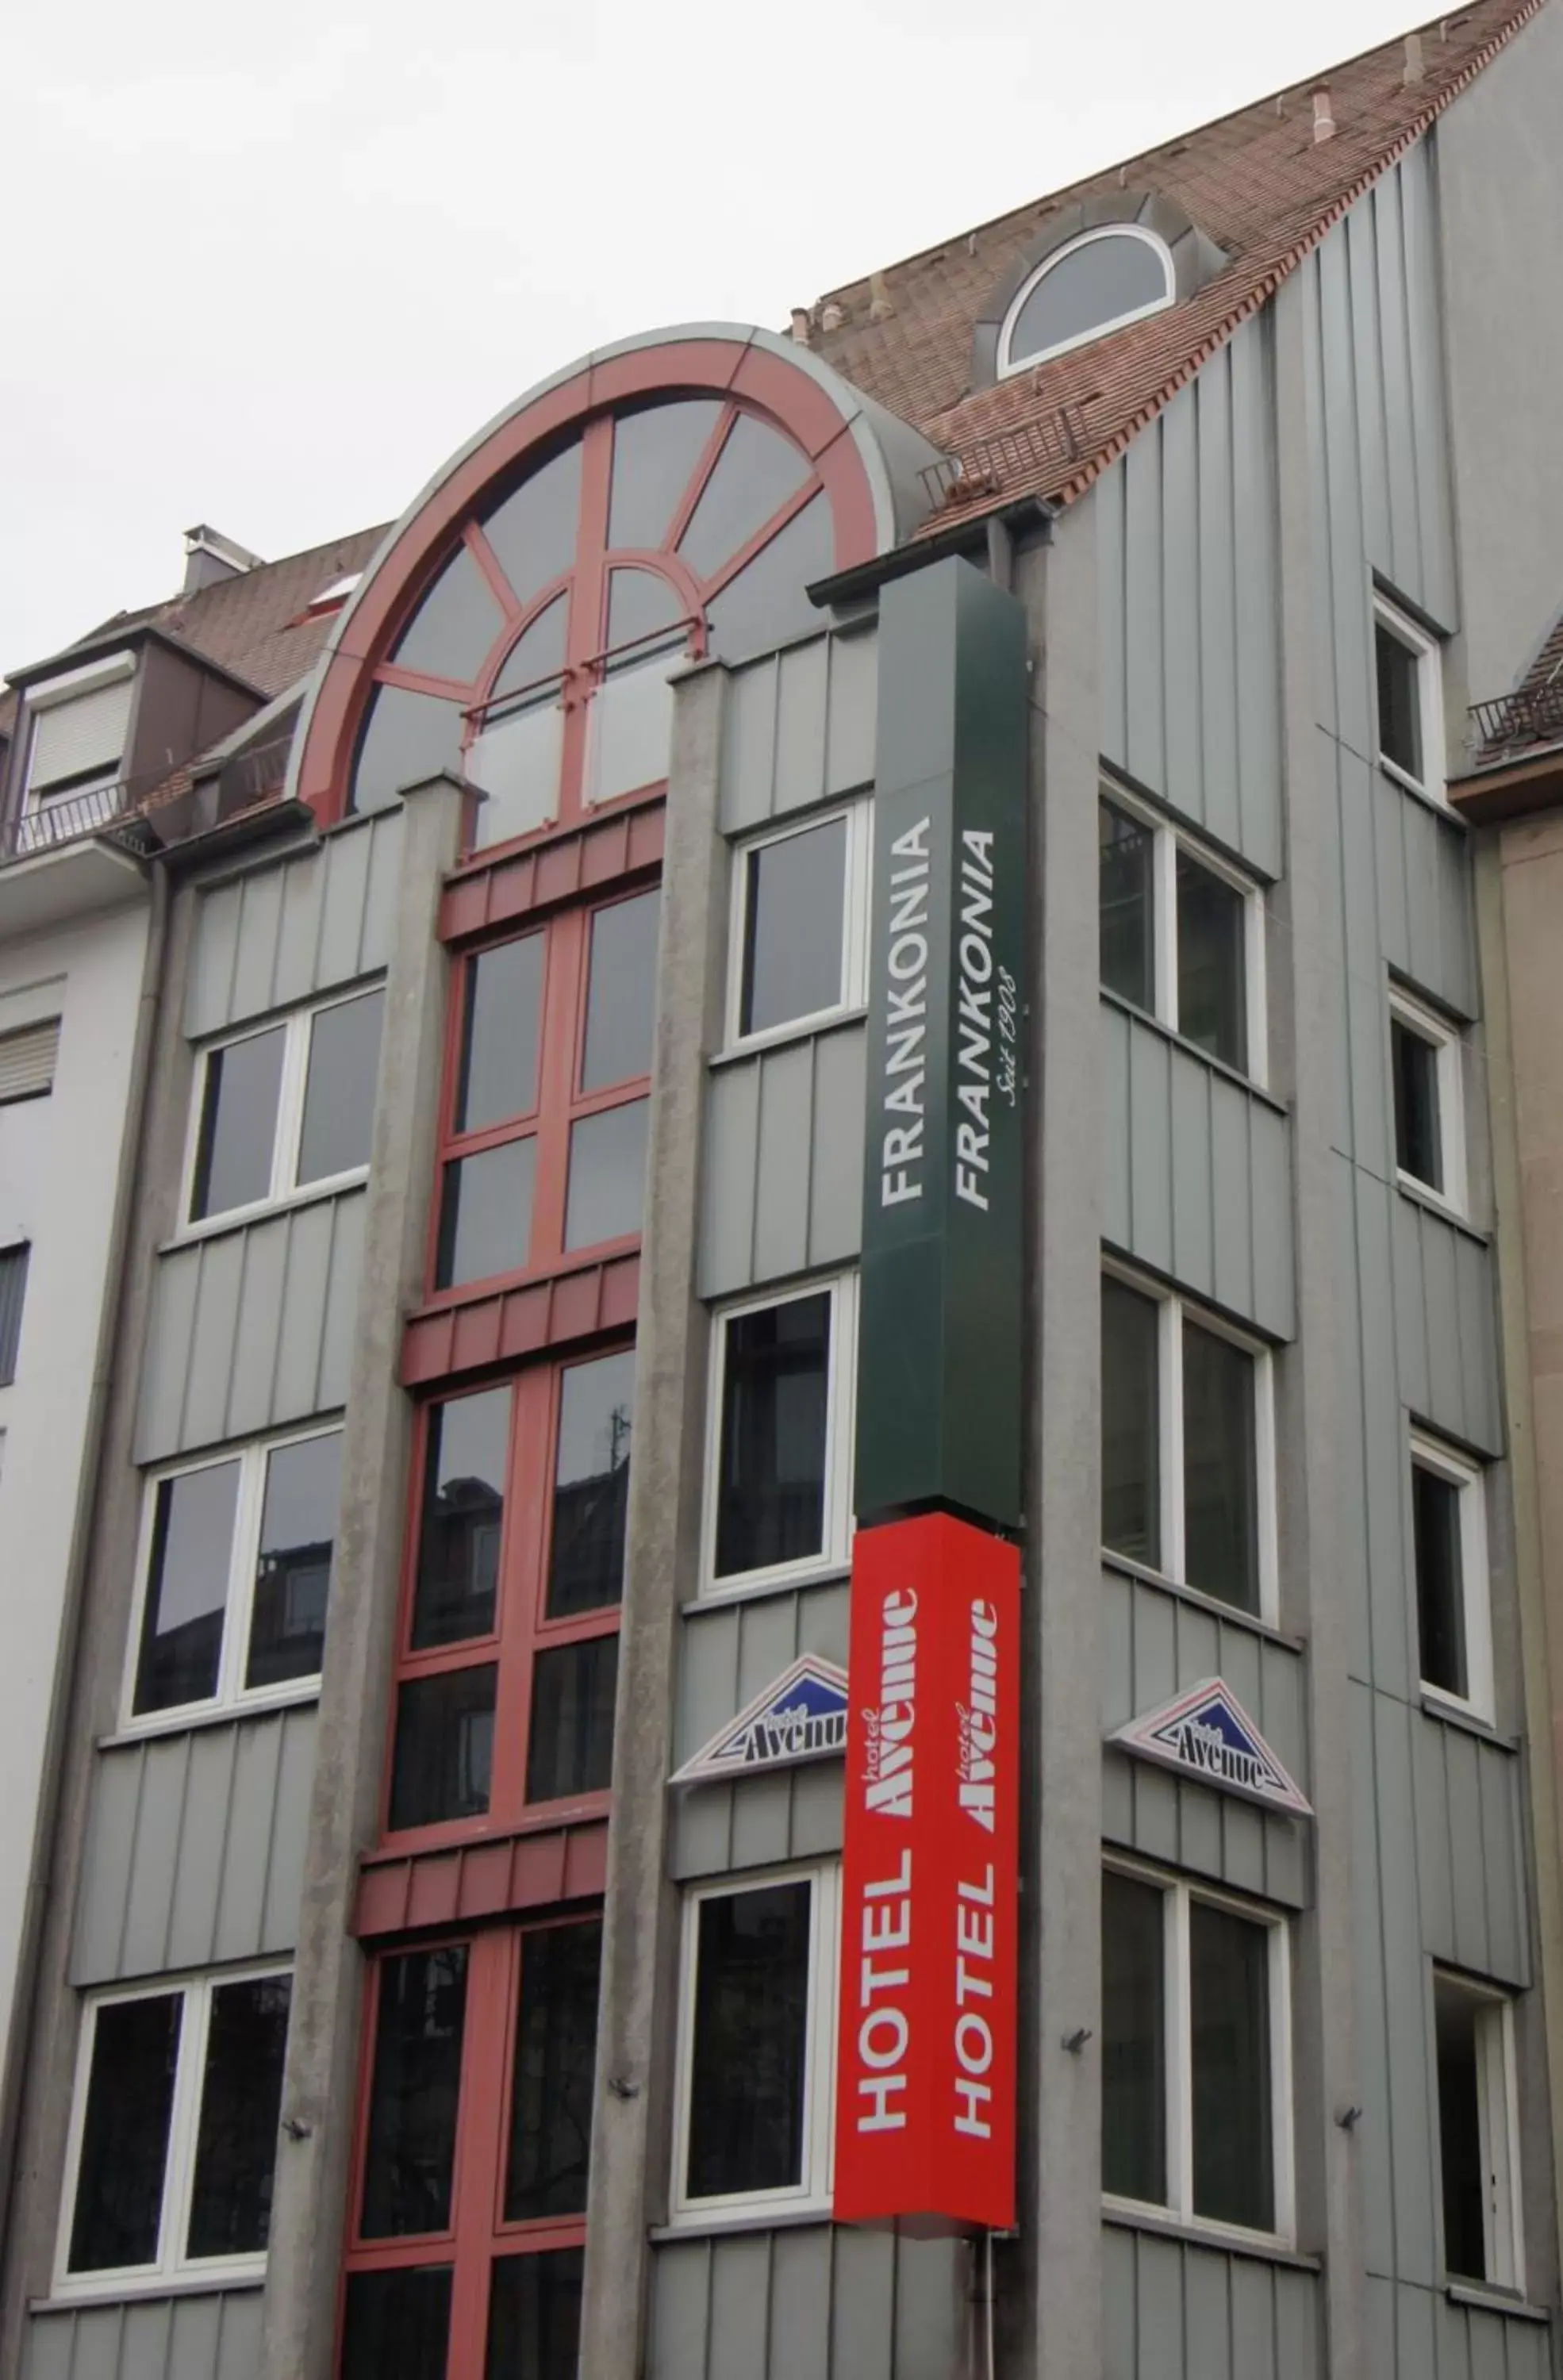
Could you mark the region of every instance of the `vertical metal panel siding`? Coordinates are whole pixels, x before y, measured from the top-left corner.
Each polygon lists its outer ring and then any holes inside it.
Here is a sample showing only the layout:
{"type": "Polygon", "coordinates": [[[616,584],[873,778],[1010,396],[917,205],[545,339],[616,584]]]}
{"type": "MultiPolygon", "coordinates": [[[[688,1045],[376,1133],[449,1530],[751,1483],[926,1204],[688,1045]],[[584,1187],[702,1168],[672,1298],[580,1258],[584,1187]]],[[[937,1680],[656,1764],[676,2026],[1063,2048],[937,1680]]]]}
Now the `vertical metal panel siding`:
{"type": "Polygon", "coordinates": [[[1276,529],[1269,325],[1263,315],[1240,330],[1097,484],[1100,537],[1102,743],[1106,757],[1267,875],[1281,870],[1278,613],[1275,599],[1276,529]]]}
{"type": "Polygon", "coordinates": [[[1513,1753],[1428,1715],[1412,1713],[1411,1721],[1424,1943],[1430,1955],[1523,1989],[1531,1979],[1524,1897],[1520,1766],[1513,1753]]]}
{"type": "Polygon", "coordinates": [[[945,2380],[963,2367],[970,2253],[963,2241],[918,2241],[822,2225],[784,2230],[660,2242],[653,2251],[646,2380],[945,2380]]]}
{"type": "Polygon", "coordinates": [[[296,1941],[305,1831],[314,1758],[316,1708],[306,1704],[260,1717],[117,1746],[100,1755],[94,1772],[73,1946],[71,1980],[81,1986],[291,1949],[296,1941]]]}
{"type": "Polygon", "coordinates": [[[724,832],[740,834],[811,804],[867,786],[873,776],[877,696],[876,636],[872,628],[821,636],[733,671],[729,680],[723,722],[720,819],[724,832]]]}
{"type": "Polygon", "coordinates": [[[1324,2365],[1316,2277],[1309,2273],[1109,2225],[1103,2239],[1103,2380],[1322,2380],[1324,2365]]]}
{"type": "Polygon", "coordinates": [[[206,2294],[95,2305],[34,2317],[27,2327],[22,2380],[256,2380],[260,2365],[261,2289],[258,2287],[206,2294]]]}
{"type": "Polygon", "coordinates": [[[1180,1047],[1164,1034],[1104,1000],[1102,1010],[1104,1230],[1109,1243],[1278,1338],[1290,1337],[1295,1329],[1289,1123],[1282,1113],[1180,1047]]]}
{"type": "Polygon", "coordinates": [[[318,844],[213,890],[202,899],[189,973],[185,1023],[191,1038],[211,1034],[381,968],[386,964],[401,824],[400,807],[346,822],[318,844]]]}
{"type": "Polygon", "coordinates": [[[866,1038],[863,1025],[855,1023],[712,1069],[708,1085],[700,1293],[711,1298],[798,1271],[847,1260],[860,1251],[866,1038]]]}
{"type": "Polygon", "coordinates": [[[193,1242],[159,1259],[142,1376],[136,1460],[151,1463],[230,1438],[306,1418],[339,1405],[345,1399],[361,1259],[365,1199],[360,1189],[278,1214],[241,1229],[193,1242]]]}

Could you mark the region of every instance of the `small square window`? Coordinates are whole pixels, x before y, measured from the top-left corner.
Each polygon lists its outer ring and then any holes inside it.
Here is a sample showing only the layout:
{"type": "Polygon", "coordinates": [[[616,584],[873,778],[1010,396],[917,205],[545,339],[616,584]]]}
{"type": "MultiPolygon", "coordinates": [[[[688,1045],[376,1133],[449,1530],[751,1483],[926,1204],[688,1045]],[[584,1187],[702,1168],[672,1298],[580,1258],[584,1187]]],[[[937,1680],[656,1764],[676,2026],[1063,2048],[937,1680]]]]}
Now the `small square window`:
{"type": "Polygon", "coordinates": [[[1524,2288],[1512,2002],[1506,1997],[1438,1972],[1434,1981],[1444,2265],[1449,2277],[1518,2291],[1524,2288]]]}
{"type": "Polygon", "coordinates": [[[1380,764],[1402,783],[1437,801],[1445,798],[1440,650],[1435,639],[1385,598],[1375,597],[1374,604],[1374,649],[1377,747],[1380,764]]]}
{"type": "Polygon", "coordinates": [[[842,1279],[780,1298],[730,1309],[717,1318],[713,1340],[708,1572],[714,1585],[753,1581],[845,1561],[850,1552],[848,1412],[853,1355],[842,1341],[852,1333],[855,1279],[842,1279]]]}
{"type": "Polygon", "coordinates": [[[1420,1677],[1424,1689],[1489,1719],[1493,1717],[1492,1659],[1484,1478],[1480,1471],[1448,1447],[1419,1431],[1411,1439],[1411,1525],[1420,1677]]]}
{"type": "Polygon", "coordinates": [[[1208,1056],[1261,1083],[1264,1077],[1266,1037],[1263,952],[1264,903],[1261,889],[1143,806],[1116,790],[1098,806],[1100,981],[1104,990],[1153,1017],[1208,1056]]]}
{"type": "Polygon", "coordinates": [[[1463,1211],[1466,1192],[1460,1042],[1457,1030],[1397,990],[1390,998],[1390,1038],[1396,1161],[1400,1178],[1463,1211]]]}
{"type": "Polygon", "coordinates": [[[804,1028],[866,999],[867,807],[862,803],[741,847],[734,853],[733,965],[728,1037],[733,1041],[804,1028]]]}
{"type": "Polygon", "coordinates": [[[384,994],[377,990],[322,1005],[206,1050],[199,1070],[186,1213],[190,1223],[213,1220],[360,1173],[370,1163],[384,994]]]}

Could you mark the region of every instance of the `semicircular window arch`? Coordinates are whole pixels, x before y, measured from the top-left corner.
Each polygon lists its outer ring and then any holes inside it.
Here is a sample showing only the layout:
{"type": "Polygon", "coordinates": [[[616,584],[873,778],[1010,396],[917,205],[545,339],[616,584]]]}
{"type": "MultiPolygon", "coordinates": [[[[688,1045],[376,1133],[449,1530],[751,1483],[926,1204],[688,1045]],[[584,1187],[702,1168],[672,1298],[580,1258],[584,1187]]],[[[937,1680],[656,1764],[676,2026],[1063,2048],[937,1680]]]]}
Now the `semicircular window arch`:
{"type": "Polygon", "coordinates": [[[1000,377],[1026,369],[1172,306],[1177,293],[1172,251],[1157,234],[1139,225],[1110,225],[1085,231],[1052,251],[1024,282],[1009,306],[998,345],[998,370],[1000,377]]]}

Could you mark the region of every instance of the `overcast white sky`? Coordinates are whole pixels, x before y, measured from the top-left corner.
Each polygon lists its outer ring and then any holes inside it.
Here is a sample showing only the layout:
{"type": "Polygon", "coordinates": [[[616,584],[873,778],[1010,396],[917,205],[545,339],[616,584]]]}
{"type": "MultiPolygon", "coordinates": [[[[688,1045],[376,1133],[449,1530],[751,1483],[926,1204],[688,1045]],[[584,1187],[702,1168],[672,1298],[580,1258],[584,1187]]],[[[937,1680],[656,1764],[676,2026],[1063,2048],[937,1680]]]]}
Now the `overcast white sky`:
{"type": "Polygon", "coordinates": [[[660,323],[704,318],[785,324],[792,306],[1373,44],[1416,20],[1416,0],[1318,0],[1294,10],[1222,0],[1117,0],[1084,9],[1014,0],[787,0],[680,9],[640,0],[378,0],[372,15],[320,0],[43,6],[10,13],[0,181],[8,323],[0,339],[0,443],[6,476],[0,544],[0,671],[41,657],[110,613],[173,592],[182,574],[181,530],[202,518],[271,559],[395,515],[449,452],[534,380],[599,343],[660,323]]]}

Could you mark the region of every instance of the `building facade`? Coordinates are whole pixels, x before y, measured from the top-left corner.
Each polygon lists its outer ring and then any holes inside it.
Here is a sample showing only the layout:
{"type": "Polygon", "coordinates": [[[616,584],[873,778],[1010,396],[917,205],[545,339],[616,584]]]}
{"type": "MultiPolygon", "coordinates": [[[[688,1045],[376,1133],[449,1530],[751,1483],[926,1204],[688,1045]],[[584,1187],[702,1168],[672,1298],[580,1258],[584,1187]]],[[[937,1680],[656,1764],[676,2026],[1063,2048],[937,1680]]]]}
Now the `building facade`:
{"type": "MultiPolygon", "coordinates": [[[[45,1548],[36,1740],[9,1740],[40,1826],[13,2029],[0,2366],[39,2379],[981,2380],[1541,2377],[1558,2363],[1559,1869],[1552,1720],[1547,828],[1483,825],[1465,708],[1530,681],[1558,597],[1545,432],[1563,322],[1548,293],[1563,194],[1547,101],[1563,64],[1555,6],[1478,6],[799,313],[791,336],[709,323],[629,338],[533,389],[446,464],[391,531],[269,568],[234,548],[137,645],[224,688],[228,712],[163,737],[153,800],[120,750],[40,779],[31,684],[95,698],[104,638],[22,676],[8,797],[15,830],[126,880],[87,948],[145,978],[140,1043],[116,1062],[125,1186],[82,1221],[102,1412],[57,1439],[79,1539],[45,1548]],[[959,1682],[961,1780],[993,1848],[959,1927],[952,2076],[973,2118],[991,2070],[1015,2130],[1012,2190],[971,2221],[936,2156],[862,2179],[862,2109],[887,2131],[950,2050],[898,1997],[920,1958],[937,1675],[908,1584],[870,1647],[860,1620],[887,1536],[955,1549],[915,1592],[951,1600],[984,1563],[1018,1572],[1018,1731],[987,1654],[959,1682]],[[906,1819],[902,1886],[864,1885],[863,1808],[906,1819]],[[880,1273],[886,1221],[949,1158],[910,1258],[880,1273]],[[957,1206],[991,1216],[1014,1181],[1013,1232],[963,1272],[957,1206]],[[947,809],[972,864],[925,900],[947,809]]],[[[38,978],[30,851],[0,874],[0,986],[38,978]]]]}

